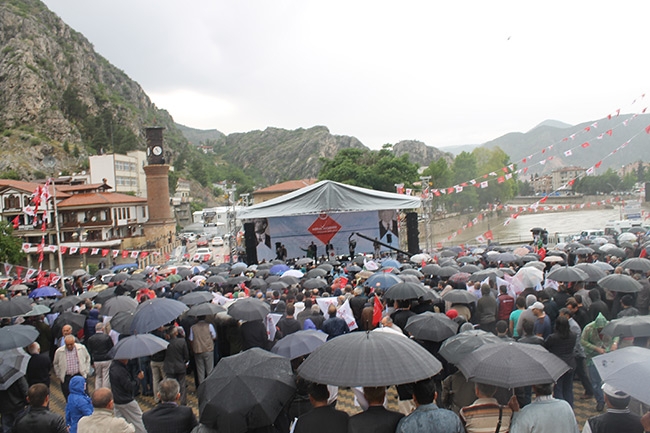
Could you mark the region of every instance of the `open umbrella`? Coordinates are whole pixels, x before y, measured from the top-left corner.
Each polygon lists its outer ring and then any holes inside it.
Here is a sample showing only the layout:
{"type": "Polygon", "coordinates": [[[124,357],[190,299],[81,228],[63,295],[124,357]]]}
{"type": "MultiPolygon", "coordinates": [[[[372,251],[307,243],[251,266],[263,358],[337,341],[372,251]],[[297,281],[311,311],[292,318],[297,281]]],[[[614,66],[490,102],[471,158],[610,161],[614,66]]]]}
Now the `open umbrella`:
{"type": "Polygon", "coordinates": [[[597,284],[601,287],[607,289],[611,291],[623,293],[633,293],[637,292],[641,290],[642,286],[638,281],[631,277],[626,275],[620,274],[613,274],[605,277],[597,281],[597,284]]]}
{"type": "Polygon", "coordinates": [[[612,336],[627,337],[650,337],[650,316],[630,316],[612,320],[602,330],[603,334],[612,336]]]}
{"type": "Polygon", "coordinates": [[[213,297],[210,292],[200,291],[188,293],[179,298],[178,300],[186,305],[190,306],[203,303],[212,301],[213,297]]]}
{"type": "Polygon", "coordinates": [[[311,258],[301,258],[296,261],[296,265],[299,266],[304,266],[313,263],[313,259],[311,258]]]}
{"type": "Polygon", "coordinates": [[[425,275],[416,269],[406,269],[401,272],[400,273],[400,277],[404,275],[411,275],[415,276],[419,279],[425,277],[423,276],[425,275]]]}
{"type": "Polygon", "coordinates": [[[124,272],[120,272],[111,277],[110,281],[116,283],[120,283],[129,279],[130,275],[128,273],[124,272]]]}
{"type": "Polygon", "coordinates": [[[166,349],[169,343],[165,340],[151,334],[139,334],[129,336],[122,339],[109,351],[109,355],[116,359],[133,359],[152,355],[166,349]]]}
{"type": "Polygon", "coordinates": [[[608,273],[614,270],[614,267],[608,263],[606,262],[605,262],[598,261],[591,264],[593,265],[608,273]]]}
{"type": "Polygon", "coordinates": [[[194,317],[215,315],[221,312],[225,312],[226,310],[225,308],[217,304],[209,303],[204,303],[196,305],[191,307],[187,314],[194,317]]]}
{"type": "Polygon", "coordinates": [[[0,390],[6,390],[19,379],[25,375],[30,357],[22,348],[15,348],[0,352],[0,390]]]}
{"type": "MultiPolygon", "coordinates": [[[[0,328],[0,351],[3,351],[16,348],[25,347],[32,343],[38,338],[39,334],[38,330],[34,327],[30,325],[11,325],[0,328]]],[[[2,359],[0,358],[0,364],[2,359]]]]}
{"type": "Polygon", "coordinates": [[[304,275],[304,273],[297,269],[289,269],[282,274],[282,277],[288,276],[290,277],[294,277],[298,279],[302,278],[304,275]]]}
{"type": "Polygon", "coordinates": [[[105,304],[101,307],[100,313],[105,316],[113,316],[121,311],[134,312],[138,306],[137,301],[131,297],[122,295],[107,300],[105,304]]]}
{"type": "Polygon", "coordinates": [[[422,296],[426,295],[426,291],[423,285],[419,283],[409,282],[401,282],[391,286],[385,293],[386,299],[397,300],[402,300],[417,299],[422,296]]]}
{"type": "Polygon", "coordinates": [[[62,312],[73,307],[83,301],[80,297],[76,296],[67,296],[60,299],[53,304],[52,304],[51,308],[53,312],[62,312]]]}
{"type": "Polygon", "coordinates": [[[496,256],[496,260],[502,263],[511,263],[515,262],[519,260],[519,256],[516,255],[512,253],[507,252],[503,252],[496,256]]]}
{"type": "Polygon", "coordinates": [[[463,284],[468,282],[471,276],[471,274],[467,272],[460,272],[456,273],[450,277],[449,277],[448,281],[452,282],[456,284],[463,284]]]}
{"type": "Polygon", "coordinates": [[[32,310],[32,306],[31,305],[32,299],[23,296],[19,296],[7,301],[0,301],[0,317],[4,317],[8,318],[26,314],[32,310]]]}
{"type": "Polygon", "coordinates": [[[55,320],[52,326],[52,332],[55,337],[59,337],[62,335],[61,332],[63,326],[67,324],[73,327],[73,335],[80,331],[84,327],[86,316],[78,313],[68,312],[64,312],[59,315],[55,320]]]}
{"type": "MultiPolygon", "coordinates": [[[[280,281],[285,283],[289,285],[295,285],[299,283],[300,280],[301,279],[293,275],[289,275],[285,272],[286,273],[281,276],[280,281]]],[[[291,271],[286,271],[289,272],[291,271]]]]}
{"type": "Polygon", "coordinates": [[[563,257],[555,255],[548,255],[541,261],[548,263],[560,263],[565,261],[565,259],[563,257]]]}
{"type": "Polygon", "coordinates": [[[438,342],[442,341],[456,334],[458,328],[458,324],[452,320],[443,313],[435,313],[427,311],[409,318],[406,325],[405,330],[411,334],[415,339],[438,342]]]}
{"type": "Polygon", "coordinates": [[[457,260],[458,263],[469,264],[473,264],[477,262],[478,261],[477,257],[473,256],[461,256],[463,257],[459,257],[457,260]]]}
{"type": "Polygon", "coordinates": [[[272,267],[271,267],[269,271],[271,275],[281,275],[286,271],[287,271],[291,268],[285,264],[277,264],[272,267]]]}
{"type": "Polygon", "coordinates": [[[323,263],[319,265],[316,268],[325,270],[327,272],[331,272],[333,268],[333,265],[330,263],[323,263]]]}
{"type": "Polygon", "coordinates": [[[479,271],[483,270],[482,268],[476,265],[470,264],[466,264],[462,266],[461,265],[460,271],[461,269],[461,273],[467,273],[472,274],[479,271]]]}
{"type": "Polygon", "coordinates": [[[307,280],[302,283],[302,286],[306,289],[318,289],[326,287],[328,284],[326,280],[321,278],[312,278],[308,280],[307,280]]]}
{"type": "Polygon", "coordinates": [[[118,313],[110,319],[110,324],[112,329],[117,332],[121,334],[131,334],[131,325],[133,321],[134,316],[134,312],[123,311],[118,313]]]}
{"type": "Polygon", "coordinates": [[[45,297],[59,297],[63,295],[55,288],[50,286],[43,286],[32,291],[29,295],[30,298],[45,297]]]}
{"type": "Polygon", "coordinates": [[[492,333],[480,330],[468,330],[460,333],[451,337],[444,341],[438,353],[451,363],[456,364],[471,352],[487,344],[503,344],[504,341],[492,333]]]}
{"type": "Polygon", "coordinates": [[[95,304],[103,304],[110,299],[117,296],[115,292],[116,291],[116,287],[111,287],[109,288],[101,291],[94,299],[95,304]]]}
{"type": "Polygon", "coordinates": [[[184,312],[188,310],[187,306],[181,302],[166,298],[155,298],[146,301],[140,304],[137,309],[131,327],[131,333],[143,334],[154,330],[174,320],[184,312]]]}
{"type": "Polygon", "coordinates": [[[477,301],[477,297],[471,293],[466,290],[458,289],[453,289],[442,296],[443,300],[450,302],[453,304],[457,303],[464,304],[472,303],[477,301]]]}
{"type": "Polygon", "coordinates": [[[565,266],[550,272],[547,276],[548,279],[560,282],[576,282],[585,281],[589,278],[588,274],[578,268],[565,266]]]}
{"type": "Polygon", "coordinates": [[[598,267],[593,264],[589,263],[581,263],[574,266],[574,267],[579,269],[587,273],[588,277],[585,281],[588,282],[595,282],[608,275],[607,273],[598,267]]]}
{"type": "Polygon", "coordinates": [[[320,268],[315,268],[310,270],[309,270],[306,275],[307,278],[311,278],[324,277],[329,272],[324,269],[320,268]]]}
{"type": "Polygon", "coordinates": [[[535,345],[512,342],[501,344],[488,344],[473,351],[460,360],[457,365],[466,378],[475,382],[488,384],[506,388],[512,388],[540,384],[553,383],[570,368],[565,362],[539,345],[535,345]]]}
{"type": "Polygon", "coordinates": [[[443,266],[438,271],[436,275],[443,278],[447,278],[459,272],[460,272],[458,268],[450,266],[443,266]]]}
{"type": "Polygon", "coordinates": [[[177,283],[181,281],[182,279],[182,277],[180,275],[176,274],[170,274],[166,279],[168,282],[173,283],[177,283]]]}
{"type": "Polygon", "coordinates": [[[289,359],[294,359],[311,353],[326,342],[328,335],[323,332],[314,330],[304,330],[302,331],[298,331],[288,335],[277,342],[271,350],[274,353],[289,359]]]}
{"type": "Polygon", "coordinates": [[[237,300],[228,307],[228,315],[237,320],[249,321],[254,320],[264,320],[270,311],[270,307],[264,302],[255,298],[242,298],[237,300]]]}
{"type": "Polygon", "coordinates": [[[219,362],[208,377],[199,386],[198,392],[200,423],[220,432],[241,433],[272,425],[279,413],[291,399],[295,392],[295,381],[289,359],[258,348],[252,348],[241,353],[223,358],[219,362]]]}
{"type": "Polygon", "coordinates": [[[629,394],[636,399],[641,401],[646,404],[650,404],[650,384],[648,380],[650,377],[650,349],[632,346],[620,349],[601,355],[595,356],[593,359],[594,364],[603,381],[629,394]]]}
{"type": "Polygon", "coordinates": [[[421,272],[426,275],[437,275],[440,270],[440,266],[436,264],[427,264],[427,265],[421,268],[421,272]]]}
{"type": "Polygon", "coordinates": [[[298,374],[304,379],[319,383],[341,386],[388,386],[415,382],[434,376],[442,369],[441,363],[425,349],[415,342],[395,332],[354,332],[339,336],[327,342],[313,352],[298,369],[298,374]]]}
{"type": "Polygon", "coordinates": [[[638,271],[646,272],[650,271],[650,260],[645,258],[636,257],[625,260],[619,265],[625,269],[628,269],[638,271]]]}
{"type": "Polygon", "coordinates": [[[397,276],[389,272],[378,272],[369,277],[364,283],[365,286],[374,287],[378,287],[385,290],[398,283],[403,281],[397,276]]]}
{"type": "Polygon", "coordinates": [[[48,307],[49,306],[36,304],[37,305],[33,305],[32,309],[27,313],[22,316],[26,317],[30,317],[43,315],[48,313],[52,310],[48,307]]]}
{"type": "Polygon", "coordinates": [[[181,281],[179,282],[174,286],[172,290],[175,292],[181,293],[190,292],[195,289],[196,289],[197,285],[193,281],[185,280],[186,281],[181,281]]]}

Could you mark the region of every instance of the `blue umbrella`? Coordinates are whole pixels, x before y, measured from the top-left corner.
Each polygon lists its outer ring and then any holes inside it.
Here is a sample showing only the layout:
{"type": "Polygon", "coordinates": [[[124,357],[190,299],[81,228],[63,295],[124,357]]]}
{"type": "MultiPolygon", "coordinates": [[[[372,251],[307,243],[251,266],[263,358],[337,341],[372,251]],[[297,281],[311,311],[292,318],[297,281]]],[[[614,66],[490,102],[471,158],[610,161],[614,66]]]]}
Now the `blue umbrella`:
{"type": "Polygon", "coordinates": [[[364,285],[374,287],[378,286],[382,289],[387,289],[392,286],[403,281],[399,277],[391,273],[385,272],[380,272],[374,274],[367,279],[364,285]]]}
{"type": "Polygon", "coordinates": [[[58,290],[53,287],[49,286],[43,286],[32,291],[29,295],[29,297],[34,298],[39,297],[43,297],[62,296],[62,295],[58,290]]]}
{"type": "Polygon", "coordinates": [[[281,275],[286,271],[290,269],[290,267],[285,264],[277,264],[270,268],[269,273],[272,275],[281,275]]]}
{"type": "Polygon", "coordinates": [[[383,268],[387,268],[391,267],[394,268],[399,269],[401,265],[398,261],[391,259],[390,259],[382,262],[382,266],[383,268]]]}

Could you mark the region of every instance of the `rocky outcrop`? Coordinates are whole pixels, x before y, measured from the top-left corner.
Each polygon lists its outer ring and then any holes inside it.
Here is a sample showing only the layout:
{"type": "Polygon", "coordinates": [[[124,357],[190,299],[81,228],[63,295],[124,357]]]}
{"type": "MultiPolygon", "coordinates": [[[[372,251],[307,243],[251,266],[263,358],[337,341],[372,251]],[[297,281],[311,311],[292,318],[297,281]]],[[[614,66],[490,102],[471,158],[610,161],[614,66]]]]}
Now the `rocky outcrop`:
{"type": "Polygon", "coordinates": [[[428,146],[422,142],[414,140],[404,140],[397,143],[393,146],[393,150],[396,156],[399,157],[404,154],[409,155],[409,160],[412,162],[417,164],[422,167],[427,167],[432,162],[442,158],[448,161],[449,165],[453,160],[453,155],[450,153],[442,151],[434,147],[428,146]]]}

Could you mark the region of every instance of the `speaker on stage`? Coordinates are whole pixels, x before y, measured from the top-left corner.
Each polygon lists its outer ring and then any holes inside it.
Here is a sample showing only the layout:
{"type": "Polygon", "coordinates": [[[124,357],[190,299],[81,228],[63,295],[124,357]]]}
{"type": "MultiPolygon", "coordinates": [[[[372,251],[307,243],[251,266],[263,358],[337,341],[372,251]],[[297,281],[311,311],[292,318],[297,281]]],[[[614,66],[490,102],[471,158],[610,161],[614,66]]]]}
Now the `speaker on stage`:
{"type": "Polygon", "coordinates": [[[650,182],[646,182],[644,187],[645,191],[645,200],[646,202],[650,202],[650,182]]]}
{"type": "Polygon", "coordinates": [[[415,212],[406,213],[407,242],[408,248],[408,252],[411,254],[416,254],[420,252],[419,241],[418,214],[415,212]]]}
{"type": "Polygon", "coordinates": [[[246,263],[250,265],[258,263],[256,247],[257,247],[257,242],[255,234],[255,223],[249,222],[244,224],[244,235],[246,255],[246,263]]]}

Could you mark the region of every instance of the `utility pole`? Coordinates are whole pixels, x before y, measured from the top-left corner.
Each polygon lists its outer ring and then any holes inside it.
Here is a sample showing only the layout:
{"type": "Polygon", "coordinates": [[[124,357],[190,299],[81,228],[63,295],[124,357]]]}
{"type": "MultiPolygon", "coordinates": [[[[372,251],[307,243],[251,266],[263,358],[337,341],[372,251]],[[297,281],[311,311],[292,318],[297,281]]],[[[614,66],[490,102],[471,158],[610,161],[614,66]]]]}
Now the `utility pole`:
{"type": "Polygon", "coordinates": [[[431,176],[422,176],[420,177],[422,189],[422,215],[424,223],[425,231],[425,240],[426,252],[429,253],[431,252],[430,243],[430,233],[429,235],[430,228],[431,206],[432,200],[431,195],[429,191],[429,183],[431,179],[431,176]]]}

